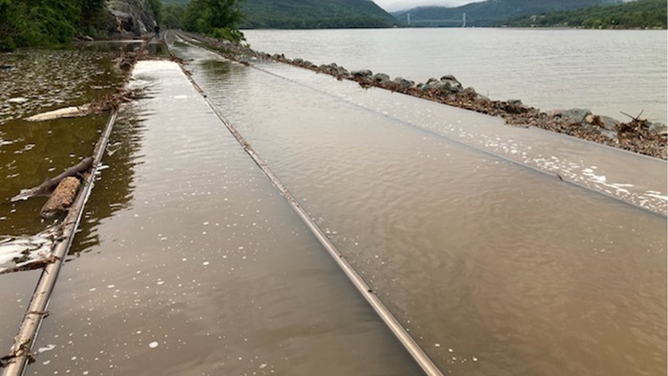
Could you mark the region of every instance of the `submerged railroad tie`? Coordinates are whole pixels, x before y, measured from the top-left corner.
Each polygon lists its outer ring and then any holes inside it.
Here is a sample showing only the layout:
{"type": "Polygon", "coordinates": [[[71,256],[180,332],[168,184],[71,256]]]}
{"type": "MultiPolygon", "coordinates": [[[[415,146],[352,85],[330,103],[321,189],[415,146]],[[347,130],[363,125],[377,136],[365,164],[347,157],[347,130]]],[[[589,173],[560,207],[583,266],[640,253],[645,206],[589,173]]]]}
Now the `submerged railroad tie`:
{"type": "Polygon", "coordinates": [[[61,239],[55,246],[53,252],[54,261],[48,264],[43,271],[13,345],[8,356],[3,358],[4,368],[3,376],[19,376],[23,374],[28,361],[34,357],[31,351],[43,319],[48,315],[47,308],[63,261],[72,243],[77,228],[83,214],[83,210],[93,187],[96,174],[117,117],[117,111],[114,110],[94,150],[92,169],[70,209],[64,223],[61,239]]]}
{"type": "Polygon", "coordinates": [[[443,374],[419,345],[415,341],[370,287],[355,270],[304,209],[300,205],[284,184],[278,178],[235,127],[229,122],[218,108],[210,101],[208,97],[182,65],[184,72],[194,87],[228,130],[281,194],[310,230],[369,304],[425,373],[429,376],[443,376],[443,374]]]}

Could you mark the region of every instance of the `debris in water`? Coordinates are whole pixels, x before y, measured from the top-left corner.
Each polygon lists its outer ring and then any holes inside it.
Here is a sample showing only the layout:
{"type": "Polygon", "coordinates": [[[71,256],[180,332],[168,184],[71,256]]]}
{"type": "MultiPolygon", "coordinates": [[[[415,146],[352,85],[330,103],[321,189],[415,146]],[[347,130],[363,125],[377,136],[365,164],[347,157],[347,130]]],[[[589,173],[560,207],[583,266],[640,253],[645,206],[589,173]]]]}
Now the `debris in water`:
{"type": "Polygon", "coordinates": [[[75,177],[67,177],[61,181],[40,212],[41,217],[47,219],[52,218],[60,214],[67,212],[74,201],[80,185],[82,183],[75,177]]]}
{"type": "Polygon", "coordinates": [[[16,196],[11,199],[11,202],[14,202],[28,199],[35,196],[45,196],[49,195],[53,192],[63,179],[70,176],[79,176],[91,168],[93,163],[93,157],[89,157],[84,159],[76,165],[67,169],[55,178],[47,178],[43,183],[36,187],[29,189],[23,190],[16,196]]]}
{"type": "Polygon", "coordinates": [[[25,119],[26,121],[35,122],[52,120],[62,118],[82,117],[89,114],[89,106],[73,106],[34,115],[25,119]]]}
{"type": "Polygon", "coordinates": [[[53,245],[60,235],[60,229],[57,227],[53,227],[33,236],[19,236],[15,237],[9,236],[0,236],[0,274],[4,274],[19,271],[42,267],[46,264],[55,261],[51,259],[51,253],[53,245]]]}
{"type": "Polygon", "coordinates": [[[159,344],[157,343],[159,342],[151,342],[149,345],[149,347],[153,349],[153,348],[157,348],[159,344]]]}
{"type": "Polygon", "coordinates": [[[38,349],[38,353],[41,353],[53,350],[56,348],[56,345],[51,344],[44,347],[42,347],[38,349]]]}

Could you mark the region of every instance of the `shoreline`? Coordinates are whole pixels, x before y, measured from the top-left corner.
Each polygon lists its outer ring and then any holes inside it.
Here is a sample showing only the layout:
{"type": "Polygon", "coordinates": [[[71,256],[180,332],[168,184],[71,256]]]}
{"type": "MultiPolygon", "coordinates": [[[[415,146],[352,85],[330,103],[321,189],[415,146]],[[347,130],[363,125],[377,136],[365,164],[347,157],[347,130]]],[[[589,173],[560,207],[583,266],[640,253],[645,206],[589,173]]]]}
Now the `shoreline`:
{"type": "Polygon", "coordinates": [[[667,159],[667,137],[666,126],[661,123],[653,123],[642,117],[642,113],[636,116],[628,115],[631,120],[626,123],[609,117],[593,114],[587,109],[575,109],[544,111],[524,104],[519,100],[493,100],[478,93],[471,87],[465,88],[453,75],[445,75],[440,79],[432,78],[425,83],[419,83],[400,77],[392,79],[387,75],[366,70],[350,71],[334,63],[320,66],[299,58],[290,59],[278,54],[271,55],[231,43],[180,31],[180,35],[185,35],[216,50],[229,59],[250,66],[250,59],[259,59],[283,63],[329,75],[339,80],[355,81],[363,88],[375,87],[492,116],[503,118],[508,125],[524,127],[535,127],[629,151],[665,160],[667,159]]]}

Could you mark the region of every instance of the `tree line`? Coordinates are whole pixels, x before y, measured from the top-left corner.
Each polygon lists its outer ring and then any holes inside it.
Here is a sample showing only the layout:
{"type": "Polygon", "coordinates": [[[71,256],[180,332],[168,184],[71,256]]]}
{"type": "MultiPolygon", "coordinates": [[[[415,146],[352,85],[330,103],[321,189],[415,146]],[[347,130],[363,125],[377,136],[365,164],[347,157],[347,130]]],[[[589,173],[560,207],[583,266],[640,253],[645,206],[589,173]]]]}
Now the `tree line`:
{"type": "MultiPolygon", "coordinates": [[[[110,18],[106,10],[106,0],[0,0],[0,51],[11,51],[21,47],[56,47],[68,44],[78,37],[89,36],[98,39],[108,38],[110,18]]],[[[158,23],[170,28],[180,28],[214,37],[238,41],[242,40],[243,35],[238,29],[243,17],[238,0],[193,0],[187,5],[163,5],[160,0],[148,0],[149,5],[158,23]]]]}
{"type": "Polygon", "coordinates": [[[19,47],[36,46],[49,46],[67,44],[79,33],[94,35],[104,21],[104,0],[0,0],[0,51],[10,51],[19,47]]]}
{"type": "Polygon", "coordinates": [[[618,5],[596,6],[569,11],[550,12],[539,15],[525,16],[504,22],[503,26],[522,27],[576,27],[580,28],[611,29],[657,28],[666,29],[667,23],[667,14],[668,0],[638,0],[618,5]]]}
{"type": "MultiPolygon", "coordinates": [[[[390,27],[398,21],[385,12],[374,3],[366,0],[339,0],[335,1],[315,0],[244,0],[234,2],[234,8],[238,10],[239,17],[234,19],[234,25],[243,28],[303,29],[344,28],[377,28],[390,27]]],[[[206,27],[209,22],[202,22],[197,20],[206,19],[206,4],[201,4],[203,0],[193,0],[188,4],[188,0],[165,0],[163,24],[169,28],[179,28],[202,33],[211,34],[210,28],[206,27]]]]}
{"type": "Polygon", "coordinates": [[[239,42],[244,39],[243,33],[239,31],[239,27],[245,18],[240,4],[241,0],[192,0],[188,4],[172,3],[163,4],[162,11],[161,23],[165,28],[174,29],[181,29],[198,33],[220,39],[227,39],[235,42],[239,42]]]}

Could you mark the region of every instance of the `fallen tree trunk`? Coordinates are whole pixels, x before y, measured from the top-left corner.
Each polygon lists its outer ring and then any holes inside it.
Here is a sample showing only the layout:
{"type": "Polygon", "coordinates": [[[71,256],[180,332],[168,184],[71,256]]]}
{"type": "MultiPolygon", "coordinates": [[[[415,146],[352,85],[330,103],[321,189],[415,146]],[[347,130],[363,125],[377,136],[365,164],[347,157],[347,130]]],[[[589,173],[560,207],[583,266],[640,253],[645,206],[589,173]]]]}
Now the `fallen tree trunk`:
{"type": "Polygon", "coordinates": [[[32,197],[39,196],[46,196],[51,194],[64,178],[72,176],[78,176],[92,168],[93,160],[92,156],[84,159],[76,165],[67,169],[55,178],[47,178],[43,183],[36,187],[22,191],[16,196],[11,199],[12,203],[21,200],[26,200],[32,197]]]}
{"type": "Polygon", "coordinates": [[[49,219],[68,211],[74,201],[80,185],[80,181],[78,178],[69,176],[63,179],[59,184],[44,206],[41,209],[40,214],[42,218],[49,219]]]}
{"type": "Polygon", "coordinates": [[[69,107],[43,113],[32,116],[25,119],[26,121],[35,122],[51,120],[62,118],[82,117],[88,115],[91,111],[90,105],[85,105],[83,106],[69,107]]]}

